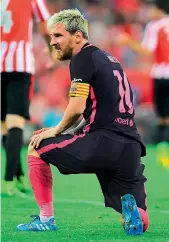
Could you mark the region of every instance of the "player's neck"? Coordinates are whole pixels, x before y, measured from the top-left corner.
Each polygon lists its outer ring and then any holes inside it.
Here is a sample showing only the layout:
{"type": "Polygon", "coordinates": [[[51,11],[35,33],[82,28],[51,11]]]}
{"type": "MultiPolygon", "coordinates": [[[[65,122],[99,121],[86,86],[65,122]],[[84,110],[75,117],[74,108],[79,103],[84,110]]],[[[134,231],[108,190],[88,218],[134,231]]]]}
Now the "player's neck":
{"type": "Polygon", "coordinates": [[[82,48],[88,41],[84,39],[80,44],[76,45],[73,51],[73,56],[78,54],[81,50],[82,48]]]}
{"type": "Polygon", "coordinates": [[[157,20],[167,17],[167,14],[161,11],[158,11],[155,17],[156,19],[157,20]]]}

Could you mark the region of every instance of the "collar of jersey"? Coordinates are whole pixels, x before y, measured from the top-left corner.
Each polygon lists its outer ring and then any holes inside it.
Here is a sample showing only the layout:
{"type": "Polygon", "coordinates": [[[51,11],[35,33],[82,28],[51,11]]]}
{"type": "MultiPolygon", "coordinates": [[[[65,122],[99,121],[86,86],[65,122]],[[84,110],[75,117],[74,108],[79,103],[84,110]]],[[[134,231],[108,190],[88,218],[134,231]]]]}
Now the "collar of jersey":
{"type": "Polygon", "coordinates": [[[87,46],[91,44],[87,42],[88,43],[85,43],[81,49],[81,50],[85,48],[87,46]]]}

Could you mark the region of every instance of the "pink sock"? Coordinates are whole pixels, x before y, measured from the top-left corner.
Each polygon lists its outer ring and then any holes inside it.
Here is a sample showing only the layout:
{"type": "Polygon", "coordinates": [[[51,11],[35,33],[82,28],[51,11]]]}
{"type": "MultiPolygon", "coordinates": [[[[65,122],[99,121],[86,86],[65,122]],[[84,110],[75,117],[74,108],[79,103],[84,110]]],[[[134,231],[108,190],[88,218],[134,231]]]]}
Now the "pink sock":
{"type": "Polygon", "coordinates": [[[50,165],[45,162],[39,158],[31,155],[29,155],[28,158],[29,174],[29,178],[31,183],[35,198],[37,203],[40,208],[40,215],[43,216],[49,217],[54,215],[53,201],[52,196],[52,175],[50,165]]]}
{"type": "Polygon", "coordinates": [[[141,219],[142,217],[143,225],[143,231],[145,232],[148,228],[149,225],[148,212],[142,209],[143,208],[138,208],[138,209],[140,213],[141,219]]]}

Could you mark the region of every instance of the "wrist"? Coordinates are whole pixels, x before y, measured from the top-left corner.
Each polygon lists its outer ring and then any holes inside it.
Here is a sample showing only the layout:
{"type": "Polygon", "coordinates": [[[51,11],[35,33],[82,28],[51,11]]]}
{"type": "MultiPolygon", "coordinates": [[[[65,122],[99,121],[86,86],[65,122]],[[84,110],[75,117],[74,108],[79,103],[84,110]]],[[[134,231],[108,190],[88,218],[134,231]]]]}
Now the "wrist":
{"type": "Polygon", "coordinates": [[[53,129],[55,129],[54,134],[55,132],[55,136],[59,135],[65,130],[58,127],[60,126],[57,126],[53,129]]]}

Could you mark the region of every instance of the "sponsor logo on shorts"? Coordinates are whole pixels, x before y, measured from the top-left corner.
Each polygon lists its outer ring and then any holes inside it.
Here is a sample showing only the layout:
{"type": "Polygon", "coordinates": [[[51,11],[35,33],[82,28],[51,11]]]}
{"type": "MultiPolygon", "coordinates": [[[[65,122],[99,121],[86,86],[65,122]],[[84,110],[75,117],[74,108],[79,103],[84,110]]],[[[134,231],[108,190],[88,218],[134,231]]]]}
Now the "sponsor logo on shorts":
{"type": "Polygon", "coordinates": [[[115,120],[115,122],[119,123],[119,124],[128,126],[132,127],[134,124],[133,120],[129,119],[130,118],[124,119],[120,117],[117,117],[115,120]]]}

